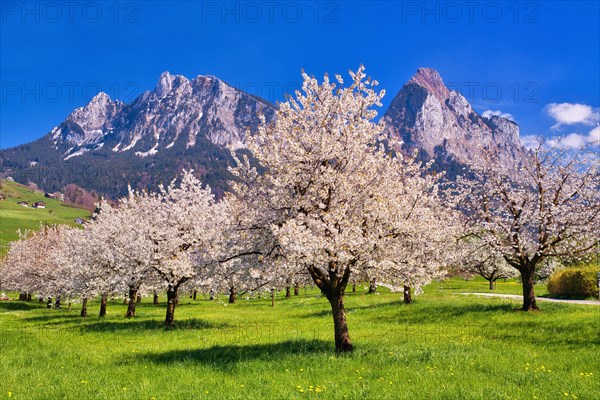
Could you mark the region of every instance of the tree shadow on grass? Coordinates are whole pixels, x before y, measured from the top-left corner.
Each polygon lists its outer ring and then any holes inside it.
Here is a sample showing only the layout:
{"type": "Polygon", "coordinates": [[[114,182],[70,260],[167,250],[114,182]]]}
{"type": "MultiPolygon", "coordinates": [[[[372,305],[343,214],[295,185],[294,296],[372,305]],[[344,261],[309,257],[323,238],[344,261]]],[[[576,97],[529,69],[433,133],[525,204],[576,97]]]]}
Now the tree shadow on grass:
{"type": "MultiPolygon", "coordinates": [[[[329,317],[333,314],[331,310],[322,310],[320,311],[316,311],[307,313],[303,315],[302,316],[302,317],[307,318],[318,318],[329,317]]],[[[349,310],[347,307],[346,311],[348,312],[349,310]]]]}
{"type": "Polygon", "coordinates": [[[112,332],[162,330],[169,331],[194,330],[221,329],[230,326],[223,322],[216,323],[196,318],[177,321],[176,319],[174,328],[166,328],[164,324],[164,320],[150,319],[142,319],[102,320],[97,322],[87,323],[85,322],[80,325],[80,329],[91,332],[112,332]]]}
{"type": "Polygon", "coordinates": [[[533,345],[555,346],[563,351],[565,348],[569,348],[581,350],[585,348],[596,351],[600,345],[600,322],[595,323],[593,326],[586,326],[584,331],[578,321],[550,321],[546,320],[541,322],[528,320],[529,321],[509,321],[505,322],[502,332],[498,334],[498,338],[508,341],[516,341],[533,345]]]}
{"type": "Polygon", "coordinates": [[[77,313],[68,314],[56,313],[57,314],[31,317],[24,319],[28,322],[35,323],[35,329],[76,329],[82,332],[138,332],[168,330],[178,331],[185,330],[195,330],[218,329],[230,327],[227,323],[220,322],[216,323],[196,318],[176,320],[174,328],[166,328],[162,319],[137,318],[129,319],[122,317],[101,318],[96,316],[90,316],[84,319],[77,313]]]}
{"type": "Polygon", "coordinates": [[[396,322],[406,324],[419,324],[436,323],[462,317],[467,318],[485,319],[486,315],[492,315],[498,313],[514,312],[516,309],[514,304],[506,303],[481,303],[459,304],[461,303],[436,304],[418,303],[406,305],[400,300],[395,302],[387,303],[363,307],[360,309],[366,309],[378,307],[396,305],[397,311],[384,315],[377,315],[368,318],[381,322],[396,322]]]}
{"type": "Polygon", "coordinates": [[[276,343],[245,345],[218,345],[207,348],[186,350],[177,350],[159,353],[152,353],[141,355],[142,361],[147,361],[158,364],[174,364],[185,362],[205,364],[220,369],[228,369],[240,362],[257,360],[266,361],[275,360],[285,356],[294,355],[302,355],[324,353],[332,352],[333,348],[330,342],[319,340],[290,340],[282,342],[276,343]]]}
{"type": "Polygon", "coordinates": [[[83,319],[80,317],[79,310],[75,311],[66,311],[61,310],[49,309],[47,314],[42,315],[38,315],[30,317],[24,318],[25,321],[35,323],[39,323],[47,325],[51,325],[70,324],[76,322],[78,322],[83,319]]]}
{"type": "Polygon", "coordinates": [[[0,301],[0,312],[4,311],[8,312],[9,311],[22,311],[35,309],[42,308],[38,303],[19,301],[0,301]]]}

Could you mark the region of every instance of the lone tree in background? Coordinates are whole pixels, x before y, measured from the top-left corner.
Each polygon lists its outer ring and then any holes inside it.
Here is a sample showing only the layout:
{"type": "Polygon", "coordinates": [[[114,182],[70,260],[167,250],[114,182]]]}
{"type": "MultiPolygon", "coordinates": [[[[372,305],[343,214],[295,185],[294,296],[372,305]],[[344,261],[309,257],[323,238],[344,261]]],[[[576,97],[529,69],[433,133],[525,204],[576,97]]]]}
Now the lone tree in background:
{"type": "MultiPolygon", "coordinates": [[[[384,92],[375,93],[376,81],[367,78],[361,65],[357,72],[350,72],[352,83],[344,88],[342,76],[336,75],[337,83],[331,82],[326,75],[322,84],[303,72],[303,92],[297,91],[295,97],[280,105],[275,123],[261,126],[257,135],[247,144],[262,173],[251,167],[248,158],[237,159],[239,165],[231,170],[240,180],[231,183],[235,193],[246,201],[257,217],[254,222],[247,224],[246,233],[253,235],[262,229],[263,246],[260,257],[275,259],[267,263],[274,276],[281,276],[277,268],[293,266],[306,270],[331,305],[335,336],[335,347],[338,352],[352,351],[344,304],[344,294],[351,275],[367,273],[374,279],[387,278],[396,266],[392,262],[396,256],[392,243],[410,232],[418,220],[411,215],[411,208],[432,195],[436,180],[431,176],[423,177],[423,168],[411,158],[396,157],[385,149],[382,124],[373,122],[377,112],[371,108],[379,105],[384,92]]],[[[389,146],[397,145],[388,141],[389,146]]]]}
{"type": "Polygon", "coordinates": [[[484,170],[476,171],[474,179],[459,179],[458,186],[465,213],[471,224],[471,234],[479,238],[493,252],[502,256],[507,263],[520,272],[523,288],[523,311],[538,310],[534,293],[534,282],[536,271],[548,257],[583,258],[594,251],[600,226],[600,175],[597,158],[587,158],[583,149],[574,155],[557,149],[546,150],[541,144],[511,177],[490,165],[484,170]]]}
{"type": "Polygon", "coordinates": [[[502,254],[496,253],[494,249],[479,240],[471,238],[464,238],[460,243],[463,254],[462,265],[461,270],[466,273],[479,275],[489,282],[489,290],[494,290],[497,279],[505,279],[515,276],[517,272],[511,265],[507,263],[502,254]]]}

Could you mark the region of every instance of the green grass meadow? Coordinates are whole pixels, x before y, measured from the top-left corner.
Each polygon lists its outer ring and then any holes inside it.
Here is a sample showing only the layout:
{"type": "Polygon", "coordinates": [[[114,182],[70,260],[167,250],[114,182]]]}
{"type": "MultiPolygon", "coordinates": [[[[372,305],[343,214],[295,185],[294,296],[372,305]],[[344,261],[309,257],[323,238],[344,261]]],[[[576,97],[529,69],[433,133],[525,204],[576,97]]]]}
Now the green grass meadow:
{"type": "MultiPolygon", "coordinates": [[[[0,343],[1,349],[0,398],[25,399],[425,399],[599,399],[600,387],[600,306],[541,303],[542,312],[517,312],[518,301],[455,294],[466,291],[488,292],[485,280],[452,280],[430,284],[411,306],[403,304],[400,293],[390,293],[383,289],[379,295],[364,295],[362,286],[357,293],[348,293],[346,301],[348,323],[355,350],[351,355],[334,353],[332,319],[327,301],[312,288],[286,300],[280,292],[273,309],[270,298],[240,299],[233,305],[226,304],[227,296],[221,295],[215,302],[202,297],[195,301],[182,293],[176,313],[176,329],[166,331],[162,326],[165,310],[165,299],[161,297],[161,306],[152,306],[150,297],[143,299],[133,320],[124,320],[125,307],[120,300],[110,300],[106,319],[97,318],[98,302],[90,304],[88,319],[79,318],[79,304],[74,304],[72,311],[47,309],[42,302],[0,301],[0,343]]],[[[498,282],[497,293],[520,293],[518,282],[498,282]]]]}
{"type": "Polygon", "coordinates": [[[0,193],[5,199],[0,201],[0,258],[8,251],[8,243],[18,239],[18,230],[35,230],[39,229],[41,224],[61,224],[76,225],[74,221],[78,216],[87,220],[90,216],[89,211],[64,205],[60,200],[44,198],[44,192],[34,191],[18,183],[7,181],[3,181],[0,193]],[[31,208],[31,205],[38,201],[43,201],[46,205],[46,209],[37,209],[31,208]],[[16,203],[21,201],[29,201],[30,207],[26,208],[16,203]]]}

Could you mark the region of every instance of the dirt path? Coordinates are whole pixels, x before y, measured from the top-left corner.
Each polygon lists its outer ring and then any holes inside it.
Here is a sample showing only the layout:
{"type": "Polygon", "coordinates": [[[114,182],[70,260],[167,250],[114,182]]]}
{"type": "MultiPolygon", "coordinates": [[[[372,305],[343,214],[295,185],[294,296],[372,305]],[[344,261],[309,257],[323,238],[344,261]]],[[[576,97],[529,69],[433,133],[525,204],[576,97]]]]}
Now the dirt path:
{"type": "MultiPolygon", "coordinates": [[[[588,300],[578,300],[556,299],[540,297],[536,297],[536,301],[542,301],[562,303],[577,304],[591,305],[600,306],[600,301],[588,300]]],[[[523,297],[519,295],[504,294],[488,293],[455,293],[462,295],[473,295],[489,297],[497,297],[504,298],[517,299],[522,300],[523,297]]]]}

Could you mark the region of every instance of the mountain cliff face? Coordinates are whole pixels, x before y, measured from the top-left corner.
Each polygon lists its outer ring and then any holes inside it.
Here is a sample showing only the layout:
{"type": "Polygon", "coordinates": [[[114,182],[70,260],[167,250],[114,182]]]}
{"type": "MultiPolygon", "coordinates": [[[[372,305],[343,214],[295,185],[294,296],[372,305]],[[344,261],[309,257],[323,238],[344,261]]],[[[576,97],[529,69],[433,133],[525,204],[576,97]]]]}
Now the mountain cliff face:
{"type": "MultiPolygon", "coordinates": [[[[155,90],[145,92],[129,104],[111,100],[106,93],[99,93],[84,107],[75,109],[65,121],[35,142],[0,151],[1,173],[23,183],[33,181],[46,191],[58,191],[70,183],[113,197],[125,195],[128,185],[140,188],[153,187],[162,182],[169,182],[184,168],[191,169],[218,194],[227,188],[228,168],[232,161],[227,146],[242,148],[248,133],[256,132],[262,113],[269,122],[275,117],[275,108],[266,101],[233,88],[214,76],[199,76],[192,80],[166,72],[161,75],[155,90]]],[[[518,126],[514,122],[496,116],[485,118],[476,113],[461,94],[447,89],[438,73],[434,69],[422,68],[402,88],[383,117],[388,135],[402,138],[404,150],[418,149],[423,159],[435,159],[435,168],[447,170],[450,177],[464,166],[482,163],[481,154],[484,148],[493,161],[506,168],[516,165],[527,153],[520,143],[518,126]]]]}
{"type": "Polygon", "coordinates": [[[483,117],[474,111],[469,103],[461,94],[446,87],[437,71],[429,68],[420,68],[417,72],[402,88],[394,99],[383,117],[388,136],[402,138],[404,151],[418,149],[423,159],[435,159],[441,168],[446,169],[463,165],[481,165],[484,161],[481,154],[485,151],[492,161],[505,168],[515,167],[527,154],[519,139],[519,128],[515,122],[496,116],[489,118],[483,117]]]}
{"type": "Polygon", "coordinates": [[[75,109],[66,120],[41,139],[32,143],[1,151],[0,156],[5,175],[12,175],[18,182],[34,181],[47,190],[59,190],[70,182],[114,196],[126,193],[128,183],[141,188],[172,180],[182,168],[192,168],[212,186],[223,190],[229,153],[225,146],[242,147],[248,132],[255,132],[260,122],[259,115],[264,114],[268,122],[273,119],[276,110],[268,102],[238,90],[212,76],[199,76],[192,80],[165,72],[161,76],[155,89],[143,93],[130,104],[111,100],[107,94],[99,93],[84,107],[75,109]]]}
{"type": "Polygon", "coordinates": [[[107,94],[101,92],[93,98],[87,106],[75,110],[65,121],[51,132],[55,148],[69,146],[64,154],[66,159],[81,155],[88,151],[106,146],[118,153],[133,151],[136,156],[143,157],[154,155],[163,149],[170,149],[179,141],[185,142],[185,147],[189,148],[195,145],[199,135],[206,137],[211,143],[221,146],[232,145],[240,147],[244,144],[247,129],[255,130],[259,123],[259,113],[264,113],[268,120],[273,118],[274,108],[263,100],[254,97],[231,87],[215,77],[209,76],[199,76],[192,80],[165,72],[161,76],[154,91],[146,91],[131,104],[111,100],[107,94]]]}

